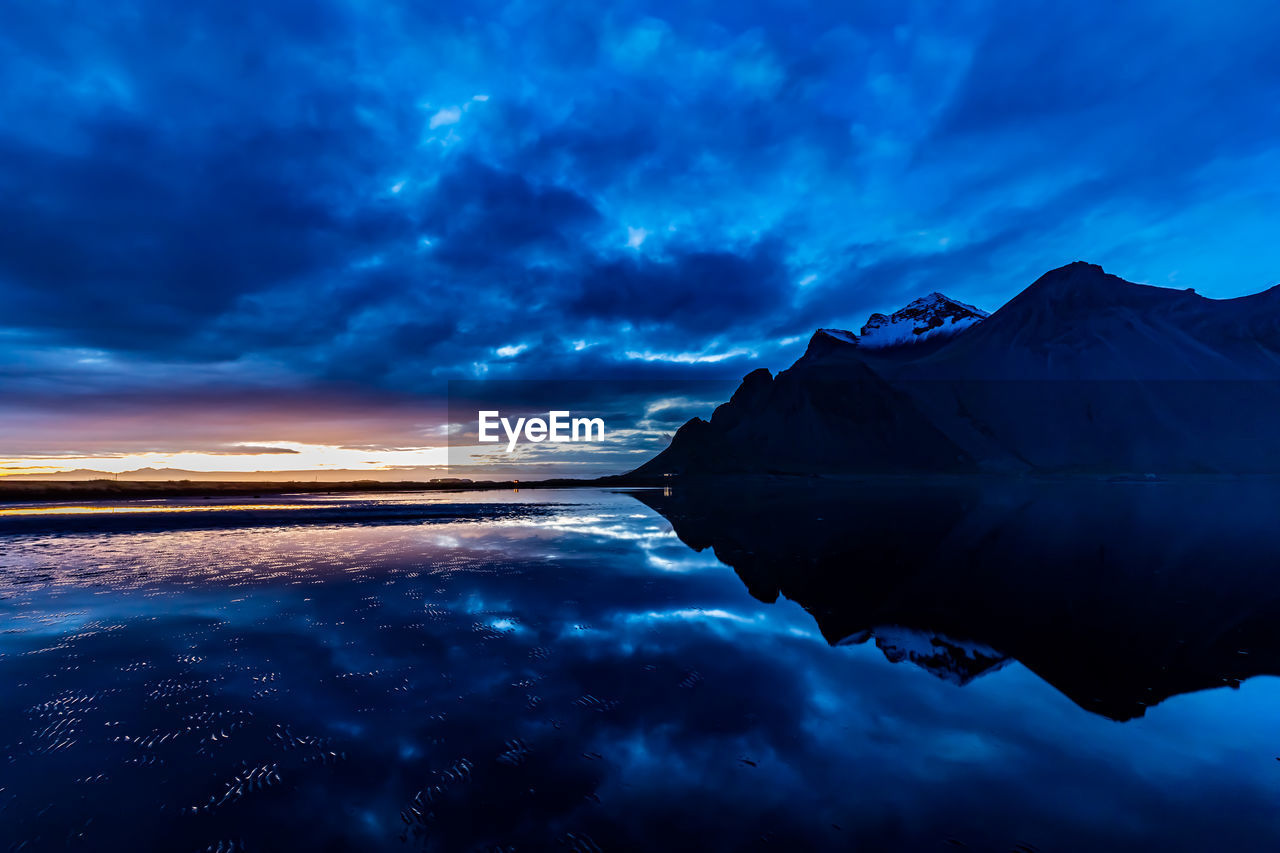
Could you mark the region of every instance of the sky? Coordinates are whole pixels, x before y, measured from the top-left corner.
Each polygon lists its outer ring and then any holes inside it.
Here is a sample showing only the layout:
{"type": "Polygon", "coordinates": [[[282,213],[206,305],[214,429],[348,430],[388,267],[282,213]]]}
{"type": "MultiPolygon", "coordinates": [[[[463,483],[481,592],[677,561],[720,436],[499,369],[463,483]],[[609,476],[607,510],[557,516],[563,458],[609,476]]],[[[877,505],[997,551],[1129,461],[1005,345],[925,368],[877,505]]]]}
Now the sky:
{"type": "MultiPolygon", "coordinates": [[[[1008,3],[878,2],[564,3],[122,2],[89,4],[16,0],[0,33],[0,347],[0,473],[185,467],[189,470],[426,470],[445,461],[450,380],[605,379],[620,400],[632,380],[670,381],[670,429],[719,400],[705,384],[791,364],[816,326],[859,328],[871,311],[891,311],[933,290],[992,311],[1050,268],[1085,259],[1127,279],[1231,298],[1280,281],[1280,56],[1273,51],[1280,9],[1263,2],[1008,3]]],[[[632,430],[653,401],[630,404],[632,430]]]]}

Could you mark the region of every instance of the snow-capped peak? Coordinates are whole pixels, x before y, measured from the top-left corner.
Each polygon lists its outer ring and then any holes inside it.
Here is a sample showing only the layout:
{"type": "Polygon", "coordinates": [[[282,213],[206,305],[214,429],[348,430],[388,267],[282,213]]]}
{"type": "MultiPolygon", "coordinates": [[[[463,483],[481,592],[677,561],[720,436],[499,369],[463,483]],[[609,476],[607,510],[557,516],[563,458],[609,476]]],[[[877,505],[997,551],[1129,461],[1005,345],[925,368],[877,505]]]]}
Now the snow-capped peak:
{"type": "Polygon", "coordinates": [[[878,313],[872,314],[861,330],[859,342],[864,347],[889,347],[952,335],[988,317],[990,313],[935,292],[913,301],[902,309],[888,316],[878,313]]]}
{"type": "Polygon", "coordinates": [[[887,660],[893,663],[909,661],[943,679],[962,686],[982,674],[1000,669],[1009,661],[1008,657],[984,644],[955,638],[941,633],[917,630],[903,626],[881,626],[848,636],[839,641],[837,645],[854,645],[863,643],[872,638],[887,660]]]}

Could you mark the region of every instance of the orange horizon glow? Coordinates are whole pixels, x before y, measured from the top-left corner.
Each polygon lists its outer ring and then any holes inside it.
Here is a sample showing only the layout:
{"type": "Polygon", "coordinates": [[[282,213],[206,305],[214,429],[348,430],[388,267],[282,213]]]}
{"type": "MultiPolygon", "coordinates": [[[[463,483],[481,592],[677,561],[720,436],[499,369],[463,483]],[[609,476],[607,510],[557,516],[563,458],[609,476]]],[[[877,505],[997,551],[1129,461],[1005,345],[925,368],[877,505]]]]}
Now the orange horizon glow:
{"type": "Polygon", "coordinates": [[[85,470],[99,471],[108,474],[120,474],[141,469],[173,469],[196,472],[261,473],[334,470],[371,471],[390,471],[402,468],[444,468],[449,464],[447,448],[443,446],[381,450],[373,451],[339,446],[306,444],[291,442],[246,442],[246,446],[279,448],[279,452],[253,453],[182,451],[47,457],[28,457],[0,458],[0,478],[30,474],[51,474],[85,470]]]}
{"type": "Polygon", "coordinates": [[[140,514],[242,510],[302,510],[315,508],[315,504],[234,504],[230,505],[208,504],[185,506],[143,506],[126,504],[118,506],[95,506],[79,505],[0,508],[0,517],[42,515],[131,514],[140,514]]]}

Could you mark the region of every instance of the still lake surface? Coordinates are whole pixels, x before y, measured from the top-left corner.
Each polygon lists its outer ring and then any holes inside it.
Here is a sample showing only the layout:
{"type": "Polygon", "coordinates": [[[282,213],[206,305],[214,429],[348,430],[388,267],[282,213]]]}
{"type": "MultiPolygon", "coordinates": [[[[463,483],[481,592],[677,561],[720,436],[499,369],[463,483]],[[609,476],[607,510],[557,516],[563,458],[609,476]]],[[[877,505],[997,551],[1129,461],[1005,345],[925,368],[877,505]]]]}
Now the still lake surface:
{"type": "Polygon", "coordinates": [[[8,850],[993,850],[1271,850],[1280,842],[1280,612],[1280,489],[1270,484],[982,486],[765,486],[722,493],[579,490],[82,504],[77,513],[0,509],[0,848],[8,850]]]}

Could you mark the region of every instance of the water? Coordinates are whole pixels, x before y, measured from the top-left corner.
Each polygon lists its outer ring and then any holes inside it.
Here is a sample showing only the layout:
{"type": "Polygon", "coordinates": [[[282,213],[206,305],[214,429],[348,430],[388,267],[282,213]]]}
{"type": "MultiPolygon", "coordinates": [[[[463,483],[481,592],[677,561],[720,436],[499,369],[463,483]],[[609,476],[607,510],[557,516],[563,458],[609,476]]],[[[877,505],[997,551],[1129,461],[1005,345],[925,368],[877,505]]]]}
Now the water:
{"type": "Polygon", "coordinates": [[[1280,546],[1271,542],[1280,491],[1265,485],[852,486],[834,491],[800,484],[714,493],[573,491],[235,500],[146,502],[152,510],[0,515],[0,845],[21,850],[995,850],[1273,849],[1280,837],[1280,582],[1280,546]]]}

